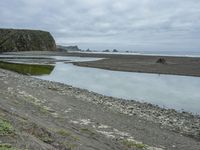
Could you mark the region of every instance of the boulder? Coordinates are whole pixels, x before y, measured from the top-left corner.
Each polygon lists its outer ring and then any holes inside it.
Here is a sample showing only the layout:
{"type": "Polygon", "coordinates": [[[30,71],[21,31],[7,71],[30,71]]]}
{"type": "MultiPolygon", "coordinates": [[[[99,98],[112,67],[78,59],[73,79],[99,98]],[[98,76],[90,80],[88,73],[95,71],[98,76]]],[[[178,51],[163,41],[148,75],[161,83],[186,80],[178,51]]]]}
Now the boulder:
{"type": "Polygon", "coordinates": [[[166,60],[163,58],[159,58],[156,62],[156,63],[165,64],[166,64],[166,60]]]}

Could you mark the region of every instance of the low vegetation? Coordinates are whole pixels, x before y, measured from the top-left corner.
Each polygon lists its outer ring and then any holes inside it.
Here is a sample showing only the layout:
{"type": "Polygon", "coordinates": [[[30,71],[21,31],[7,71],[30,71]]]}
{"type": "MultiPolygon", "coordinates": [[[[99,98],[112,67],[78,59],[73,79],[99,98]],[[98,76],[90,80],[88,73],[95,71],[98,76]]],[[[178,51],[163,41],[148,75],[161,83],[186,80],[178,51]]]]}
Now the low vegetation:
{"type": "Polygon", "coordinates": [[[50,74],[51,72],[54,68],[54,66],[48,65],[44,65],[28,64],[24,64],[12,63],[8,62],[0,61],[0,68],[1,68],[13,71],[19,73],[27,75],[35,75],[50,74]]]}
{"type": "Polygon", "coordinates": [[[80,129],[82,133],[85,133],[89,135],[94,136],[95,134],[95,132],[88,128],[82,128],[80,129]]]}
{"type": "Polygon", "coordinates": [[[139,143],[134,141],[128,140],[124,140],[122,143],[129,148],[133,148],[136,147],[134,148],[145,149],[146,147],[146,145],[142,143],[139,143]]]}
{"type": "Polygon", "coordinates": [[[67,141],[62,143],[62,144],[66,146],[68,148],[70,149],[68,150],[71,150],[77,148],[78,145],[73,143],[71,143],[67,141]]]}
{"type": "Polygon", "coordinates": [[[11,124],[6,120],[2,118],[0,118],[0,136],[9,135],[14,133],[14,130],[11,124]]]}
{"type": "Polygon", "coordinates": [[[58,130],[57,133],[62,136],[71,136],[71,133],[69,131],[62,129],[60,130],[58,130]]]}
{"type": "Polygon", "coordinates": [[[80,140],[79,137],[78,137],[74,135],[69,131],[64,129],[61,129],[56,132],[57,133],[62,136],[65,137],[69,137],[73,139],[75,141],[79,141],[80,140]]]}
{"type": "Polygon", "coordinates": [[[11,144],[0,144],[0,150],[18,150],[14,148],[13,149],[11,144]]]}

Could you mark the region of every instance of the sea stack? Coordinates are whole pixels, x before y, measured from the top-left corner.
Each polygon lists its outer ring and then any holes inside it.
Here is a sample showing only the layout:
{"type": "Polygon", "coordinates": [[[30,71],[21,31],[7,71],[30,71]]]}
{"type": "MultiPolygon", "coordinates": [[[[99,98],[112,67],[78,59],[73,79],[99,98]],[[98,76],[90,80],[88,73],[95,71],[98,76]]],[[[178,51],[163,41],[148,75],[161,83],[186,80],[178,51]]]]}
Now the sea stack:
{"type": "Polygon", "coordinates": [[[52,51],[56,50],[56,44],[54,39],[50,33],[46,31],[34,30],[15,29],[0,29],[0,52],[20,51],[52,51]]]}

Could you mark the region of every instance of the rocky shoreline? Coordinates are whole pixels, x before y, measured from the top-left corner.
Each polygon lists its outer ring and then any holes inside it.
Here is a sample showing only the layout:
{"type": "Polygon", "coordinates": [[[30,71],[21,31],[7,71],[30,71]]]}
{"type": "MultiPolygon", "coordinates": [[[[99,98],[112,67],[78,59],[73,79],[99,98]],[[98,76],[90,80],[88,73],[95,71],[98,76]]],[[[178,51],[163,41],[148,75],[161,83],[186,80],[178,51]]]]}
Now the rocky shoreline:
{"type": "Polygon", "coordinates": [[[160,125],[161,125],[162,128],[166,128],[172,131],[177,132],[190,137],[200,140],[200,116],[192,114],[193,113],[182,111],[184,112],[179,112],[173,109],[167,109],[159,107],[159,106],[148,103],[142,103],[134,100],[130,100],[122,99],[106,96],[90,91],[70,86],[65,84],[48,81],[41,81],[45,84],[43,85],[53,89],[55,89],[61,92],[68,92],[68,94],[74,95],[84,101],[88,101],[104,107],[106,107],[114,111],[117,111],[121,113],[125,114],[129,116],[133,116],[134,115],[145,120],[151,121],[160,125]]]}
{"type": "MultiPolygon", "coordinates": [[[[1,104],[0,111],[0,118],[3,110],[3,113],[9,112],[13,119],[13,125],[16,125],[16,117],[12,116],[15,115],[20,116],[26,120],[37,123],[37,126],[44,132],[48,132],[53,142],[45,139],[42,141],[53,148],[40,148],[43,149],[60,149],[63,145],[57,141],[59,135],[51,128],[66,128],[71,132],[70,137],[74,139],[75,135],[79,141],[71,141],[75,143],[75,147],[73,144],[67,145],[68,148],[73,146],[73,149],[91,150],[96,149],[117,149],[138,150],[142,149],[147,150],[197,150],[200,146],[200,117],[187,112],[182,112],[182,113],[169,109],[165,109],[146,103],[141,103],[133,100],[131,101],[106,96],[82,89],[59,83],[37,79],[29,76],[22,75],[6,70],[0,69],[0,78],[1,82],[0,93],[1,104]],[[85,137],[86,132],[88,136],[85,137]]],[[[13,141],[13,145],[19,147],[30,142],[26,141],[17,141],[18,145],[15,145],[16,141],[13,141]]],[[[7,138],[5,139],[0,136],[0,141],[7,141],[7,138]]],[[[31,133],[30,137],[35,136],[35,132],[31,133]]],[[[31,149],[35,149],[35,143],[31,149]]],[[[23,139],[21,136],[18,140],[23,139]]]]}
{"type": "Polygon", "coordinates": [[[72,95],[74,95],[84,101],[88,101],[104,107],[106,107],[114,111],[117,111],[124,114],[131,116],[135,115],[136,116],[145,120],[152,121],[153,123],[157,123],[163,127],[178,133],[195,138],[199,140],[200,140],[200,116],[185,111],[181,112],[179,112],[173,109],[168,109],[159,107],[159,106],[148,103],[142,103],[135,100],[129,100],[117,98],[106,96],[84,89],[77,88],[72,86],[60,83],[49,81],[42,80],[34,78],[29,78],[30,83],[34,82],[38,82],[38,86],[45,86],[46,88],[55,89],[60,92],[62,93],[66,93],[72,95]]]}

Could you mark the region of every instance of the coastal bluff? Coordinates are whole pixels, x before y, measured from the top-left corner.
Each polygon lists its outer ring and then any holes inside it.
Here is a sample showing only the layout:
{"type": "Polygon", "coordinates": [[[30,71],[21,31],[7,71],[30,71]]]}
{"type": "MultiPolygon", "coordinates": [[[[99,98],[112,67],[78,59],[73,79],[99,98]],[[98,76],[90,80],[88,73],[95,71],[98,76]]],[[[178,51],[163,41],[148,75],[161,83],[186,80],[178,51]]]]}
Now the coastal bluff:
{"type": "Polygon", "coordinates": [[[56,50],[56,45],[55,41],[53,37],[49,32],[38,30],[34,30],[16,29],[1,29],[0,27],[0,52],[6,52],[25,51],[52,51],[56,50]]]}

